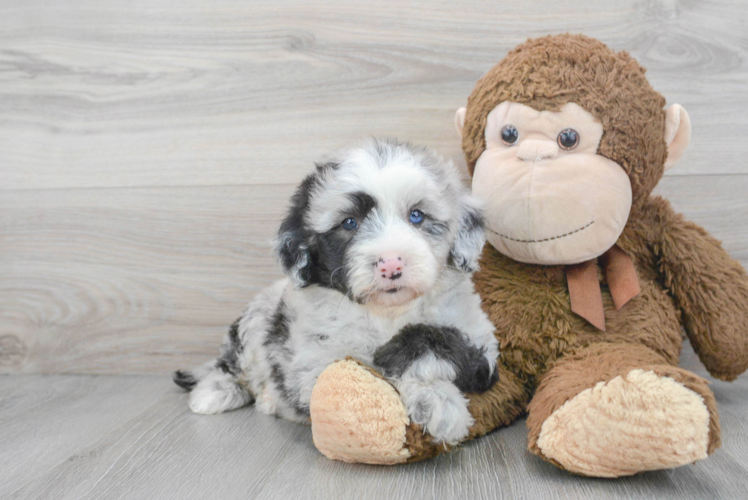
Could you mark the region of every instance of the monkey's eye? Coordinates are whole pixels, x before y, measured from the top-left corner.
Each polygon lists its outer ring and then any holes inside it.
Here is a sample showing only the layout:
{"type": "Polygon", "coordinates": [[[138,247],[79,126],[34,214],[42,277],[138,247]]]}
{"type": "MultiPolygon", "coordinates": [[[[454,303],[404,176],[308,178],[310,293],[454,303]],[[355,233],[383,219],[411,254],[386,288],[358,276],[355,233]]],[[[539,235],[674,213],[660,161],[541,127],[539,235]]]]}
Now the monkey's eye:
{"type": "Polygon", "coordinates": [[[409,216],[409,219],[412,224],[417,225],[423,222],[424,218],[424,214],[419,210],[415,209],[417,210],[412,210],[409,216]]]}
{"type": "Polygon", "coordinates": [[[501,130],[501,139],[504,144],[510,146],[514,144],[518,140],[519,134],[516,128],[512,125],[505,125],[501,130]]]}
{"type": "Polygon", "coordinates": [[[579,143],[579,135],[573,128],[568,128],[561,131],[558,136],[557,140],[558,144],[562,149],[567,150],[571,150],[575,148],[579,143]]]}
{"type": "Polygon", "coordinates": [[[353,218],[348,218],[343,221],[341,225],[344,229],[348,231],[352,231],[358,228],[358,224],[356,220],[353,218]]]}

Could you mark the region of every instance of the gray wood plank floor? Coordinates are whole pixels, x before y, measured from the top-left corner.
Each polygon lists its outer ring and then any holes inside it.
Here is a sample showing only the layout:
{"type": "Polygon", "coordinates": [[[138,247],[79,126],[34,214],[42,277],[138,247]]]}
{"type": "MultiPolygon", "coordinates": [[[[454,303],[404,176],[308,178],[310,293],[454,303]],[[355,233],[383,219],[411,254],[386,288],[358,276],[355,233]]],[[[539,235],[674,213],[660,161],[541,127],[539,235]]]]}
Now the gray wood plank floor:
{"type": "MultiPolygon", "coordinates": [[[[164,376],[18,375],[0,377],[0,499],[41,499],[287,499],[384,498],[388,499],[455,498],[526,499],[549,498],[744,499],[748,490],[748,436],[745,421],[748,410],[748,379],[743,378],[732,384],[716,381],[712,385],[719,405],[724,433],[724,446],[707,460],[673,470],[649,473],[617,480],[587,479],[572,476],[527,453],[524,419],[468,444],[453,453],[425,462],[403,466],[385,467],[347,464],[326,459],[314,449],[310,428],[270,417],[248,408],[215,416],[195,415],[187,409],[186,396],[164,376]]],[[[706,376],[690,346],[685,347],[681,364],[706,376]]]]}

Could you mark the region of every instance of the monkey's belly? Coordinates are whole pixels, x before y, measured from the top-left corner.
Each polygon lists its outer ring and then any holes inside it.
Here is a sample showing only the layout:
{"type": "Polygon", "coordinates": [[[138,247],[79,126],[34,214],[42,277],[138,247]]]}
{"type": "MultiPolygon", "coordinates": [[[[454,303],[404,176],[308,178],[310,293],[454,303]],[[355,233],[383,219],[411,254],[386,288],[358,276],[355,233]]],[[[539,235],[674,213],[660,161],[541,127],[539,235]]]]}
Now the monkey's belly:
{"type": "Polygon", "coordinates": [[[475,285],[483,300],[483,307],[497,328],[496,334],[500,344],[502,364],[533,386],[559,357],[596,342],[637,343],[645,345],[662,355],[669,363],[677,365],[682,342],[679,316],[669,295],[655,282],[640,278],[641,292],[620,310],[616,311],[607,286],[601,283],[606,320],[606,331],[599,330],[571,311],[568,291],[562,267],[557,273],[553,268],[543,268],[542,280],[535,266],[518,266],[511,269],[498,270],[494,267],[489,274],[482,270],[475,277],[475,285]],[[523,267],[532,272],[521,273],[523,267]]]}

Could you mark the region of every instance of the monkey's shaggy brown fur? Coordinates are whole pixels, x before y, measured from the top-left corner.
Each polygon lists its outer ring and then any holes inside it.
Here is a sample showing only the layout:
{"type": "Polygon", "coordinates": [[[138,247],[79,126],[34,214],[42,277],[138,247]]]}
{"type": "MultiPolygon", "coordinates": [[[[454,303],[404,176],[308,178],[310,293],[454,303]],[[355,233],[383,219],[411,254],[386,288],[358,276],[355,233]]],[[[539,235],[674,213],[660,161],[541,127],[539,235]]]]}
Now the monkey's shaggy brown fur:
{"type": "MultiPolygon", "coordinates": [[[[504,256],[487,243],[474,281],[485,310],[495,324],[500,345],[499,382],[485,394],[469,394],[471,412],[475,419],[469,439],[485,434],[528,412],[529,450],[558,465],[565,466],[543,454],[537,443],[543,424],[557,409],[584,391],[638,369],[671,379],[700,396],[708,412],[708,441],[705,452],[712,453],[720,444],[720,429],[715,400],[704,379],[678,367],[683,328],[700,358],[712,376],[731,381],[748,368],[748,278],[743,268],[706,231],[675,213],[667,201],[650,193],[662,176],[666,158],[664,98],[646,81],[643,68],[625,52],[615,53],[599,41],[578,35],[559,35],[531,40],[513,50],[478,82],[468,101],[463,132],[463,149],[471,173],[485,146],[486,115],[503,101],[517,102],[541,111],[556,111],[569,102],[577,103],[603,124],[603,134],[597,153],[621,165],[630,177],[633,194],[631,215],[617,244],[634,262],[642,292],[617,312],[603,273],[598,269],[606,320],[605,333],[572,312],[564,266],[526,265],[504,256]]],[[[406,443],[412,461],[445,451],[426,439],[413,439],[420,433],[413,427],[406,443]]],[[[621,469],[620,475],[645,469],[621,469]]]]}
{"type": "Polygon", "coordinates": [[[605,309],[607,332],[601,332],[570,310],[564,267],[528,265],[509,259],[487,244],[475,282],[485,309],[496,326],[501,349],[500,382],[486,394],[470,396],[470,409],[476,420],[470,437],[480,436],[528,411],[529,450],[542,456],[536,442],[543,423],[550,414],[583,390],[639,367],[672,378],[702,396],[710,414],[709,454],[720,445],[720,429],[714,398],[704,379],[677,367],[682,341],[682,326],[703,363],[714,377],[731,381],[748,368],[748,280],[742,266],[730,257],[707,232],[674,212],[667,200],[649,195],[662,176],[667,151],[664,136],[664,98],[649,85],[639,64],[625,52],[615,53],[600,42],[583,36],[563,35],[531,40],[515,49],[479,81],[468,102],[462,145],[471,171],[485,147],[484,132],[488,113],[506,99],[541,110],[557,110],[568,102],[576,102],[603,123],[604,131],[598,153],[620,164],[630,176],[635,203],[624,232],[617,243],[635,262],[642,292],[618,312],[615,308],[603,274],[599,273],[605,309]]]}

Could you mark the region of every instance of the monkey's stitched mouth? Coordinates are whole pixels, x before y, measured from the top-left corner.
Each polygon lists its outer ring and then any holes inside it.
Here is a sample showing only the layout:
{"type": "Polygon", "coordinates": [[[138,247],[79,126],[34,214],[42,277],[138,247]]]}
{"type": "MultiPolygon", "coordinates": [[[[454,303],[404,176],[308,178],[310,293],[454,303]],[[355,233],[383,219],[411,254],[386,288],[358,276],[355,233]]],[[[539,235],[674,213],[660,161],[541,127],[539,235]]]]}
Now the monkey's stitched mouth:
{"type": "Polygon", "coordinates": [[[500,237],[511,241],[523,243],[534,243],[545,242],[555,240],[578,233],[586,229],[595,223],[595,220],[592,221],[585,225],[579,228],[569,232],[559,235],[543,239],[535,240],[525,240],[513,238],[509,236],[499,233],[487,227],[488,231],[500,237]]]}

